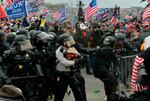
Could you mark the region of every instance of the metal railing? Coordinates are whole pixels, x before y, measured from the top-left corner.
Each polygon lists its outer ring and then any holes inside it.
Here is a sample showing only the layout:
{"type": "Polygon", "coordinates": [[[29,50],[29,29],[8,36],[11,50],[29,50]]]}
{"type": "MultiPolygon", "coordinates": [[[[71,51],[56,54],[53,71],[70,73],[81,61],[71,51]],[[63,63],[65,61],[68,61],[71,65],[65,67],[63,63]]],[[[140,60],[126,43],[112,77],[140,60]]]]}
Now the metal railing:
{"type": "Polygon", "coordinates": [[[124,56],[120,58],[119,57],[119,62],[118,75],[119,73],[118,77],[119,89],[120,91],[129,92],[130,87],[130,83],[131,79],[133,66],[134,60],[136,55],[132,55],[130,56],[124,56]]]}

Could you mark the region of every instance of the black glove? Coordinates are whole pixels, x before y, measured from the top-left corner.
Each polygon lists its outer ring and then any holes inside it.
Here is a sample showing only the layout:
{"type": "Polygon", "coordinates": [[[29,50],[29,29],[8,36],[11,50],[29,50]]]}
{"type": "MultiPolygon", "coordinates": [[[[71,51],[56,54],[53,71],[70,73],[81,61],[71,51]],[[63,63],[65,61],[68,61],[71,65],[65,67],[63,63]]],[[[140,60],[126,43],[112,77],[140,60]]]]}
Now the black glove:
{"type": "Polygon", "coordinates": [[[82,55],[79,59],[75,59],[75,66],[80,64],[84,63],[85,60],[84,59],[82,55]]]}

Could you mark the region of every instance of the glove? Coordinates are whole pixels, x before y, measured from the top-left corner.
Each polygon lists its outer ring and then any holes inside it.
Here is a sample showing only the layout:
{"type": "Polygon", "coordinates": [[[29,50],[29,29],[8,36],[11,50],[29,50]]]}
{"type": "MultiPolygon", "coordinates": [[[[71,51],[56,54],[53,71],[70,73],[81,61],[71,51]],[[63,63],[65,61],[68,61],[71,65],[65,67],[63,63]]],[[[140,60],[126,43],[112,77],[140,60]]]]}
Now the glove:
{"type": "Polygon", "coordinates": [[[75,59],[75,66],[80,64],[85,62],[84,61],[84,59],[82,55],[79,59],[75,59]]]}
{"type": "Polygon", "coordinates": [[[97,52],[100,48],[100,46],[96,46],[95,48],[91,48],[87,50],[89,54],[90,53],[97,52]]]}

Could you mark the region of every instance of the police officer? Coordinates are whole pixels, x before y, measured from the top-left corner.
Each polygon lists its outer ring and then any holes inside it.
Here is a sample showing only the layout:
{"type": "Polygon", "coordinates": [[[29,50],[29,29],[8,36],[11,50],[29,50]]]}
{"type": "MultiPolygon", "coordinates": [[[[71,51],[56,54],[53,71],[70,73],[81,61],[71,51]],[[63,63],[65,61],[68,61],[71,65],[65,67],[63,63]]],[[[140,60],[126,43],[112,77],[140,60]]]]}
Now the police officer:
{"type": "Polygon", "coordinates": [[[2,66],[1,68],[3,71],[3,75],[1,75],[1,79],[2,77],[6,83],[10,83],[18,87],[22,90],[24,95],[25,95],[26,99],[28,100],[33,97],[34,91],[32,87],[34,87],[33,85],[35,80],[34,79],[30,80],[26,79],[18,79],[20,78],[28,76],[33,76],[35,75],[42,76],[42,74],[40,70],[40,66],[37,64],[36,64],[34,59],[36,59],[33,54],[29,49],[33,48],[30,42],[25,35],[17,35],[14,42],[14,47],[4,52],[3,57],[1,62],[2,66]],[[7,82],[10,81],[12,82],[7,82]]]}
{"type": "Polygon", "coordinates": [[[117,83],[115,78],[114,75],[116,73],[117,61],[115,54],[114,48],[115,38],[111,36],[107,36],[104,40],[103,42],[104,46],[104,47],[97,49],[96,53],[95,54],[95,61],[93,71],[95,77],[99,79],[104,83],[105,93],[107,96],[107,101],[111,101],[109,99],[110,95],[116,91],[116,89],[117,83]],[[113,68],[111,68],[111,66],[112,63],[113,65],[112,67],[115,67],[113,68]],[[112,72],[109,70],[111,69],[114,71],[112,72]],[[113,72],[115,72],[114,74],[113,72]]]}
{"type": "MultiPolygon", "coordinates": [[[[47,99],[49,90],[53,88],[52,86],[53,82],[52,77],[54,75],[55,71],[56,64],[55,63],[56,59],[55,55],[56,47],[56,40],[55,38],[56,36],[52,34],[48,34],[44,32],[39,31],[35,31],[31,36],[31,41],[35,48],[34,47],[34,52],[36,55],[36,57],[37,63],[41,64],[43,73],[44,73],[44,77],[42,81],[43,90],[41,89],[43,91],[39,92],[43,95],[42,97],[42,101],[46,101],[47,99]],[[44,82],[47,81],[49,82],[44,82]]],[[[52,92],[51,90],[50,92],[52,92]]]]}
{"type": "Polygon", "coordinates": [[[63,101],[64,96],[66,91],[68,87],[68,85],[70,86],[73,92],[75,99],[75,101],[86,101],[85,87],[83,81],[84,83],[84,80],[80,73],[79,68],[79,64],[83,62],[84,59],[83,58],[73,45],[75,44],[75,42],[72,36],[68,34],[63,34],[59,36],[58,41],[60,46],[56,51],[56,57],[58,61],[57,64],[56,69],[58,72],[57,83],[56,88],[55,97],[54,101],[63,101]]]}

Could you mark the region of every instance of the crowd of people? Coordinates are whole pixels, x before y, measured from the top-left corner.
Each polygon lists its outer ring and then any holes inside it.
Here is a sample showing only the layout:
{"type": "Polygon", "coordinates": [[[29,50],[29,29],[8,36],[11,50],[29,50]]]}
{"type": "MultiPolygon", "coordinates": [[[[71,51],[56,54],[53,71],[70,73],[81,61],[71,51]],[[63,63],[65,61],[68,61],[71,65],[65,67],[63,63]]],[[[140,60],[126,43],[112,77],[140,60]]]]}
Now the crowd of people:
{"type": "Polygon", "coordinates": [[[47,22],[45,18],[41,15],[37,20],[33,22],[29,22],[25,16],[22,20],[12,20],[10,21],[6,19],[0,23],[0,84],[1,88],[0,90],[0,99],[14,99],[11,101],[19,101],[23,100],[30,101],[47,101],[48,96],[54,94],[54,101],[63,101],[66,92],[69,85],[72,90],[75,100],[76,101],[87,101],[85,82],[84,78],[81,73],[81,68],[86,68],[86,74],[93,75],[104,83],[105,93],[107,97],[107,101],[149,101],[150,97],[149,80],[150,73],[149,66],[149,49],[150,23],[147,21],[143,22],[138,19],[131,20],[124,22],[118,22],[117,24],[113,24],[108,20],[100,21],[94,20],[90,22],[77,22],[73,27],[71,23],[63,23],[58,22],[52,23],[47,22]],[[130,97],[122,96],[117,94],[117,89],[118,83],[116,78],[117,74],[117,70],[119,69],[118,59],[123,56],[132,55],[135,54],[139,54],[138,56],[144,59],[144,63],[138,67],[138,71],[140,68],[144,68],[144,78],[141,74],[140,84],[146,82],[147,89],[131,95],[130,97]],[[16,96],[11,96],[17,90],[13,87],[6,86],[7,85],[13,85],[21,89],[22,93],[16,94],[16,96]],[[4,90],[5,86],[7,88],[11,88],[15,89],[15,91],[4,90]],[[1,94],[1,92],[5,93],[8,92],[10,96],[1,94]]]}

